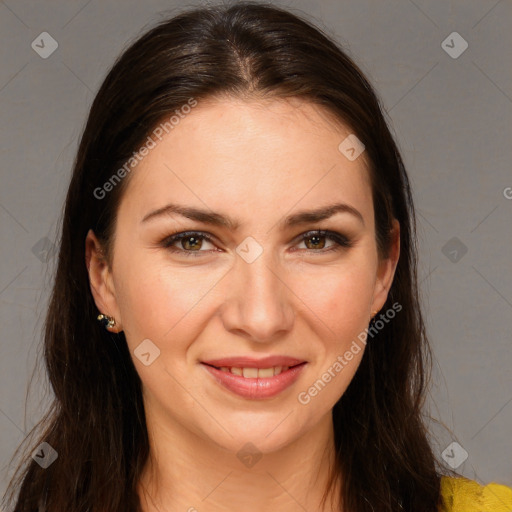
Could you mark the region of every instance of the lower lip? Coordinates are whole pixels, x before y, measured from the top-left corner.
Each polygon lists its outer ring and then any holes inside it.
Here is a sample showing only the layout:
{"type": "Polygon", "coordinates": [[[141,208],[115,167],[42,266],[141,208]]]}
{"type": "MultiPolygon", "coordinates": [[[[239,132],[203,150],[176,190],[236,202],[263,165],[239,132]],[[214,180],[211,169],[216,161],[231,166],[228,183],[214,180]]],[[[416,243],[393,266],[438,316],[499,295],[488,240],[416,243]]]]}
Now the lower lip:
{"type": "Polygon", "coordinates": [[[307,363],[302,363],[283,372],[278,375],[267,378],[247,378],[233,374],[202,363],[205,368],[215,379],[219,383],[226,388],[239,396],[249,399],[260,399],[271,398],[276,396],[294,383],[298,378],[307,363]]]}

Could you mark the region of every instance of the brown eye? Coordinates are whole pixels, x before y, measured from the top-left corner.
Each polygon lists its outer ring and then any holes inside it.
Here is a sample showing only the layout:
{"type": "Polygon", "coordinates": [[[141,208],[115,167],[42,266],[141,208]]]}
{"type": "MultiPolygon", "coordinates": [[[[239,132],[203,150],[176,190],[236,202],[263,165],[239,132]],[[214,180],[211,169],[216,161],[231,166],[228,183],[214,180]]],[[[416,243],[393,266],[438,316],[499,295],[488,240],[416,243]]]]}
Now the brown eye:
{"type": "Polygon", "coordinates": [[[315,235],[304,238],[304,242],[305,242],[308,249],[323,249],[325,246],[325,242],[326,236],[324,235],[315,235]],[[307,242],[311,241],[311,243],[307,242]]]}
{"type": "Polygon", "coordinates": [[[199,237],[195,236],[188,236],[183,238],[182,237],[181,241],[183,248],[187,250],[189,249],[196,250],[201,248],[203,239],[199,237]]]}
{"type": "Polygon", "coordinates": [[[165,239],[161,244],[173,252],[177,252],[189,256],[189,255],[198,256],[207,251],[203,249],[204,242],[213,244],[209,236],[205,234],[197,232],[186,232],[182,233],[174,234],[165,239]],[[179,242],[180,242],[181,247],[174,246],[179,242]]]}
{"type": "Polygon", "coordinates": [[[347,248],[352,245],[349,239],[339,233],[324,231],[314,231],[312,232],[308,232],[301,235],[301,240],[306,246],[307,250],[314,252],[318,252],[323,253],[331,251],[339,250],[342,248],[347,248]],[[330,240],[334,243],[326,248],[326,240],[330,240]]]}

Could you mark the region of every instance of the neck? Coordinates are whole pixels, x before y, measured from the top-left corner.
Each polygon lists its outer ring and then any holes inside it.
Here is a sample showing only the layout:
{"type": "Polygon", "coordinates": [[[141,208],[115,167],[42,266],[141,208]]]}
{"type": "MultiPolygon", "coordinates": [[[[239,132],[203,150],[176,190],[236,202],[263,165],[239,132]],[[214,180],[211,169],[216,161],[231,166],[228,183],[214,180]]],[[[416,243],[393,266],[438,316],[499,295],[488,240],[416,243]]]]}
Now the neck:
{"type": "Polygon", "coordinates": [[[223,512],[237,510],[295,512],[301,509],[322,512],[338,510],[339,482],[335,484],[322,507],[321,500],[327,485],[330,467],[334,464],[334,437],[331,413],[322,418],[313,428],[287,445],[274,452],[262,454],[250,455],[251,449],[241,450],[237,453],[230,452],[209,440],[160,421],[147,420],[150,443],[150,455],[139,482],[139,494],[143,512],[203,512],[223,512]]]}

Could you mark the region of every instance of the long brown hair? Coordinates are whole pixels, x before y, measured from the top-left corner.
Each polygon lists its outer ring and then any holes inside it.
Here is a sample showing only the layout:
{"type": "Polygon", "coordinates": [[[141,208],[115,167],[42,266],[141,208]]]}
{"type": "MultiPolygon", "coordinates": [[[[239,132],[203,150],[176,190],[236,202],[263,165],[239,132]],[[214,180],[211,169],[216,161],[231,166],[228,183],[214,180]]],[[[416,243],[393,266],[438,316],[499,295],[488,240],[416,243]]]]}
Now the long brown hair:
{"type": "Polygon", "coordinates": [[[150,452],[140,382],[123,334],[110,334],[95,320],[98,312],[92,296],[84,256],[84,240],[92,227],[110,259],[118,205],[129,176],[125,177],[101,198],[97,192],[136,152],[160,122],[193,98],[197,101],[215,96],[254,98],[301,98],[320,106],[351,129],[365,146],[374,203],[377,244],[381,255],[387,255],[392,218],[399,220],[401,253],[384,311],[397,302],[403,307],[399,314],[369,339],[359,370],[333,410],[336,456],[325,498],[337,477],[344,476],[340,499],[346,512],[436,511],[440,501],[440,478],[437,463],[428,441],[422,413],[423,403],[430,372],[431,356],[420,307],[417,286],[417,254],[414,210],[408,178],[400,155],[373,88],[350,57],[320,29],[299,16],[268,4],[246,2],[190,9],[156,25],[129,46],[112,67],[95,98],[78,149],[65,206],[56,274],[44,328],[44,358],[54,397],[51,409],[31,433],[40,432],[30,445],[31,452],[44,440],[59,454],[57,460],[44,470],[31,457],[24,457],[9,486],[11,502],[17,490],[14,512],[42,511],[57,512],[135,512],[141,510],[136,487],[150,452]]]}

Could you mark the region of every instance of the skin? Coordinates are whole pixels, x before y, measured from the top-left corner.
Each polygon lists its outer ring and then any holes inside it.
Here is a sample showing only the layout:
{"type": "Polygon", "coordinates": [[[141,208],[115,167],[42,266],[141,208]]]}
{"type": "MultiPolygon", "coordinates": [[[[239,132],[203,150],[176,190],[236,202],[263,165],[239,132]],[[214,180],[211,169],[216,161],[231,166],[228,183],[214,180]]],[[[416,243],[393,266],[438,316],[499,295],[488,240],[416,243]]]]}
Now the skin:
{"type": "Polygon", "coordinates": [[[123,330],[142,384],[151,455],[138,489],[144,511],[258,511],[335,510],[329,505],[319,508],[334,448],[331,410],[352,380],[363,354],[363,349],[306,406],[298,402],[298,394],[308,389],[344,353],[386,301],[399,255],[399,227],[396,222],[389,258],[379,260],[375,238],[373,203],[364,154],[350,162],[337,148],[350,131],[320,108],[300,100],[245,100],[219,98],[201,102],[133,169],[119,208],[112,262],[105,261],[93,231],[86,238],[86,260],[93,296],[100,311],[116,318],[115,333],[123,330]],[[244,399],[219,386],[199,362],[224,356],[251,355],[258,358],[276,354],[296,357],[308,362],[297,382],[276,397],[262,400],[244,399]],[[238,231],[190,220],[172,212],[141,224],[143,216],[171,202],[211,210],[241,221],[238,231]],[[336,202],[345,202],[359,211],[365,223],[345,211],[323,221],[282,228],[278,222],[296,211],[314,209],[336,202]],[[352,240],[352,247],[324,252],[337,243],[325,237],[301,240],[298,235],[320,229],[336,231],[352,240]],[[183,240],[174,243],[175,252],[160,243],[171,234],[185,231],[210,232],[214,242],[183,240]],[[160,355],[147,367],[132,352],[147,338],[160,349],[160,355]],[[235,250],[250,235],[264,251],[256,260],[248,264],[235,250]],[[236,455],[248,441],[256,447],[262,458],[252,467],[245,466],[236,455]],[[200,256],[184,256],[186,250],[200,256]]]}

